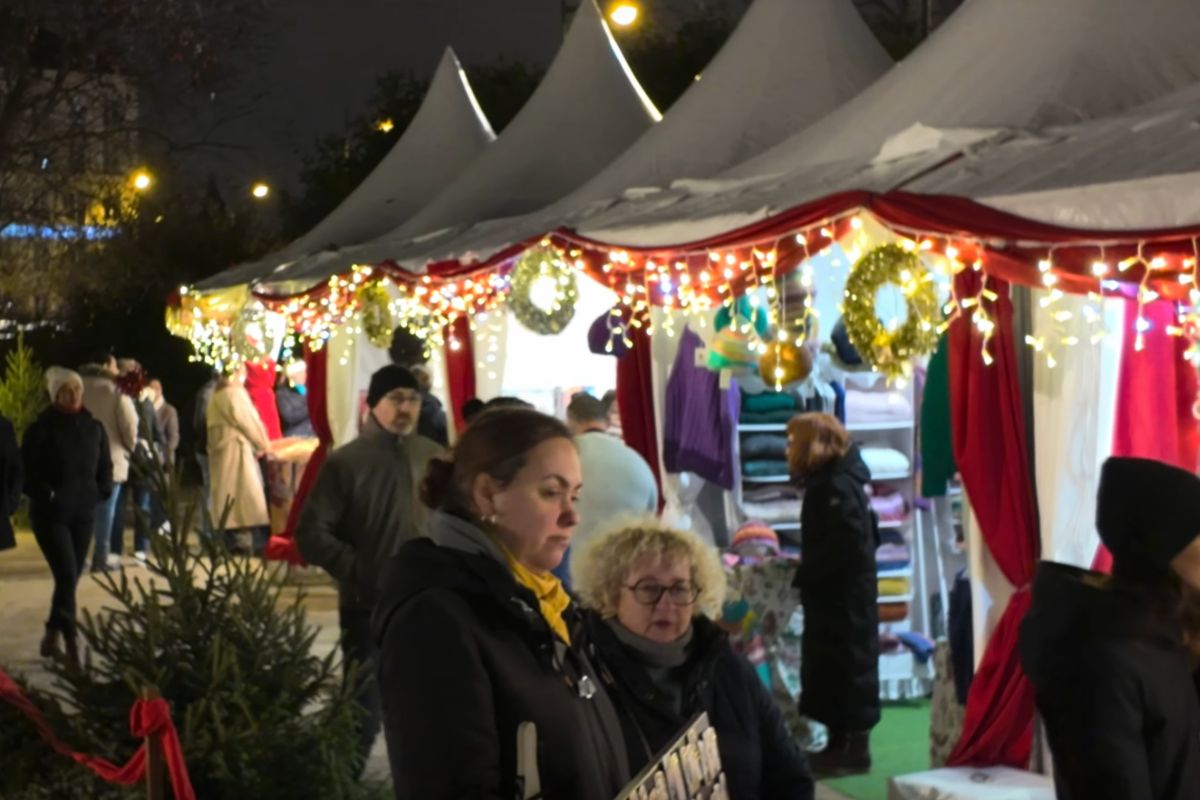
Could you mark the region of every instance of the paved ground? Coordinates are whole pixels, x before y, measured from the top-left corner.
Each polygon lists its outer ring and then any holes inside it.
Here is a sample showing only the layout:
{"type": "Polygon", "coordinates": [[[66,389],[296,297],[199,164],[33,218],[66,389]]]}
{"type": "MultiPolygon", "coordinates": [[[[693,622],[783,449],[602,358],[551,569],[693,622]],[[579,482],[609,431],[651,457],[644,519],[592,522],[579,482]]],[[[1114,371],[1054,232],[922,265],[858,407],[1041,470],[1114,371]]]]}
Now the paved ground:
{"type": "MultiPolygon", "coordinates": [[[[49,684],[50,677],[43,668],[37,653],[52,586],[49,572],[30,534],[18,533],[18,548],[0,553],[0,662],[9,668],[23,673],[38,683],[49,684]]],[[[337,600],[333,587],[326,582],[306,582],[309,618],[320,630],[315,646],[320,653],[326,654],[337,645],[337,600]]],[[[80,584],[78,599],[80,607],[95,611],[102,608],[107,596],[96,581],[86,578],[80,584]]],[[[381,736],[375,747],[369,767],[372,775],[387,776],[387,762],[381,736]]],[[[846,800],[844,796],[824,787],[819,787],[816,800],[846,800]]],[[[143,568],[130,565],[128,570],[151,574],[143,568]]]]}

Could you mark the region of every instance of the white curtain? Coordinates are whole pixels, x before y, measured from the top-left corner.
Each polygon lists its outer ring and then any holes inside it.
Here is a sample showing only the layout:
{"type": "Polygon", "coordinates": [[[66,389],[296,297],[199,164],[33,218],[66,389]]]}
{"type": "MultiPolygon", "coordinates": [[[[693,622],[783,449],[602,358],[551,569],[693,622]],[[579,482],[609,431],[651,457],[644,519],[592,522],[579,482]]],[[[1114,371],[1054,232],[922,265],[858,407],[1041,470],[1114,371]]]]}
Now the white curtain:
{"type": "Polygon", "coordinates": [[[327,367],[327,402],[334,447],[338,447],[358,437],[366,407],[366,399],[372,374],[391,362],[387,350],[373,345],[355,321],[338,330],[325,346],[329,348],[327,367]]]}
{"type": "Polygon", "coordinates": [[[1088,322],[1083,308],[1097,305],[1084,296],[1066,296],[1053,305],[1056,312],[1071,312],[1070,320],[1055,322],[1039,305],[1044,292],[1034,292],[1034,336],[1056,338],[1073,335],[1080,343],[1056,353],[1058,364],[1050,369],[1044,357],[1035,357],[1033,382],[1034,402],[1034,443],[1043,558],[1085,568],[1091,565],[1099,542],[1094,525],[1095,497],[1101,464],[1111,453],[1120,365],[1123,306],[1119,301],[1106,301],[1102,308],[1106,339],[1096,344],[1090,340],[1101,328],[1088,322]]]}
{"type": "Polygon", "coordinates": [[[503,387],[507,349],[504,345],[507,341],[510,316],[505,308],[479,315],[472,320],[473,343],[473,354],[475,362],[476,394],[479,399],[486,401],[503,394],[503,387]]]}

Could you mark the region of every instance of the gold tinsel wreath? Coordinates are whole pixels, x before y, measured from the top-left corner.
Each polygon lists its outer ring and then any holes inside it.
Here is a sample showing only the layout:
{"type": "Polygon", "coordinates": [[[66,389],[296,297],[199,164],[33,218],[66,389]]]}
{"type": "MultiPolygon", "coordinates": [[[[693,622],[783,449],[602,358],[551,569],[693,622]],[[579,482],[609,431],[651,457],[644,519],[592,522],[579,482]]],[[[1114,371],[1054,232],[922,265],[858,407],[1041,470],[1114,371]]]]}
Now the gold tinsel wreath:
{"type": "Polygon", "coordinates": [[[518,321],[528,329],[541,335],[554,335],[562,332],[574,317],[578,295],[577,277],[573,266],[568,263],[551,247],[540,246],[530,249],[518,258],[511,275],[511,290],[507,300],[508,306],[518,321]],[[548,312],[534,304],[531,297],[531,291],[536,282],[544,276],[554,279],[555,297],[551,308],[548,312]]]}
{"type": "Polygon", "coordinates": [[[378,283],[367,283],[358,290],[357,298],[361,311],[361,317],[363,330],[371,344],[379,348],[387,349],[390,345],[395,326],[391,306],[391,299],[386,289],[378,283]]]}
{"type": "Polygon", "coordinates": [[[894,243],[873,248],[854,265],[846,284],[843,307],[843,318],[850,341],[863,358],[891,381],[910,375],[912,358],[932,353],[938,342],[936,319],[940,307],[935,284],[917,254],[894,243]],[[888,284],[896,285],[904,295],[907,307],[907,319],[897,330],[890,331],[877,314],[876,299],[879,289],[888,284]]]}

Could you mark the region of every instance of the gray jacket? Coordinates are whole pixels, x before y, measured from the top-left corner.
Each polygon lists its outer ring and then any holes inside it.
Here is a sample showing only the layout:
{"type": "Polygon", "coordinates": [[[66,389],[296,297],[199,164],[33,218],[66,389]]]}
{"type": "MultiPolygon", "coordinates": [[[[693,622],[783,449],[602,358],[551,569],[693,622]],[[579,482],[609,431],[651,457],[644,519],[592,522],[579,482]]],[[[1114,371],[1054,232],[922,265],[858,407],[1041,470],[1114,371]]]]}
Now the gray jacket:
{"type": "Polygon", "coordinates": [[[443,452],[439,445],[417,434],[401,437],[385,430],[369,415],[360,437],[335,450],[324,464],[301,513],[295,536],[300,554],[310,563],[322,567],[338,581],[340,606],[344,608],[369,609],[375,604],[380,570],[404,543],[421,535],[426,515],[417,493],[429,462],[443,452]]]}

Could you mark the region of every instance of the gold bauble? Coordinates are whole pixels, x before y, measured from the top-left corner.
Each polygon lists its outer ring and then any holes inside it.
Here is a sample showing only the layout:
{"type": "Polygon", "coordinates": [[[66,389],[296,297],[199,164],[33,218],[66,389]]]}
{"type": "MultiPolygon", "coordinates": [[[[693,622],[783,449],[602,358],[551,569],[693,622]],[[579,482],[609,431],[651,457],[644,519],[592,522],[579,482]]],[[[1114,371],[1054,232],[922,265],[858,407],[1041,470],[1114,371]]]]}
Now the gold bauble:
{"type": "Polygon", "coordinates": [[[785,385],[805,380],[812,373],[813,363],[811,353],[804,346],[798,346],[790,341],[773,341],[767,345],[766,353],[759,360],[760,376],[769,385],[785,385]]]}

